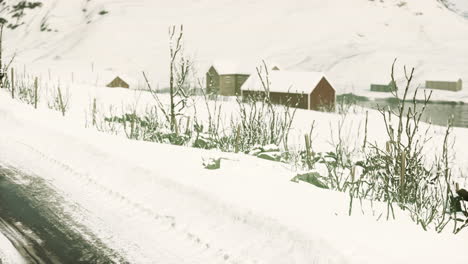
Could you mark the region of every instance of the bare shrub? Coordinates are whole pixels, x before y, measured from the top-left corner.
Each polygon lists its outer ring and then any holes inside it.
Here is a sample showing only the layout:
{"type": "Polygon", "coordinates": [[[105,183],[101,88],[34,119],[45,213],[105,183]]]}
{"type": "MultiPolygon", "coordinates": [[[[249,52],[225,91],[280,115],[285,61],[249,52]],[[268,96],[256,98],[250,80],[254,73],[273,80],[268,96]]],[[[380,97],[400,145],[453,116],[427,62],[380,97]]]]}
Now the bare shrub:
{"type": "Polygon", "coordinates": [[[183,28],[182,24],[177,31],[176,25],[169,28],[169,46],[170,54],[169,89],[170,103],[168,107],[164,106],[159,97],[156,90],[152,88],[146,75],[143,71],[143,73],[146,83],[154,98],[157,106],[170,124],[170,128],[173,133],[179,133],[178,122],[181,121],[177,119],[182,115],[183,110],[187,107],[187,103],[191,92],[189,81],[190,75],[192,71],[192,62],[184,54],[183,36],[184,36],[183,28]]]}

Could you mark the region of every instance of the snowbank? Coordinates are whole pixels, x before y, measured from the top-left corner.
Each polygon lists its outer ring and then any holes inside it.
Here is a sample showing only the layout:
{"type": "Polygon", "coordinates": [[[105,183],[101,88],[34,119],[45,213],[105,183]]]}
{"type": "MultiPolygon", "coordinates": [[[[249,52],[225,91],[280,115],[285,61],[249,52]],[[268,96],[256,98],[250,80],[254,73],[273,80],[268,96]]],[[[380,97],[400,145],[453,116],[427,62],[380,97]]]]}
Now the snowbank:
{"type": "Polygon", "coordinates": [[[424,232],[406,217],[404,212],[397,212],[397,221],[377,221],[368,203],[363,203],[367,215],[361,215],[356,207],[353,216],[348,216],[348,197],[344,194],[321,190],[307,184],[290,182],[294,172],[284,165],[247,156],[128,140],[84,129],[76,122],[45,110],[35,110],[12,101],[6,94],[0,92],[0,161],[43,177],[79,207],[70,212],[92,230],[110,247],[122,253],[133,263],[239,263],[444,263],[466,263],[465,245],[468,238],[465,231],[457,236],[424,232]],[[220,170],[205,170],[202,165],[203,160],[212,156],[223,157],[220,170]]]}

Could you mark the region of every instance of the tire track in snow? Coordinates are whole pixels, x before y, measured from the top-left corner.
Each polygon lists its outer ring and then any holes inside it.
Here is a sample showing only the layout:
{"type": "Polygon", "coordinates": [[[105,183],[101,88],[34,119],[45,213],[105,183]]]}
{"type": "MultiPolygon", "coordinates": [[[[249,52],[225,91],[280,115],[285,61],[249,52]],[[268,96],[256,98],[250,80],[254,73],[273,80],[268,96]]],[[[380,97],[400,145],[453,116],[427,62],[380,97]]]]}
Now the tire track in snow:
{"type": "MultiPolygon", "coordinates": [[[[166,260],[171,259],[176,261],[172,263],[207,263],[203,260],[196,261],[204,255],[213,256],[217,256],[218,261],[229,263],[230,255],[226,250],[212,246],[209,242],[204,241],[198,236],[190,231],[178,227],[177,219],[173,216],[160,214],[138,202],[134,202],[122,193],[116,192],[93,179],[89,174],[83,174],[76,171],[70,166],[51,157],[29,145],[21,142],[17,142],[37,154],[43,159],[66,171],[75,177],[85,182],[87,188],[94,188],[98,193],[105,194],[106,198],[111,197],[112,202],[119,202],[122,206],[128,210],[134,210],[135,216],[144,215],[151,218],[157,224],[150,227],[156,229],[163,240],[176,240],[180,243],[190,244],[195,248],[193,253],[188,259],[184,259],[177,256],[179,253],[162,252],[161,255],[166,260]]],[[[235,261],[230,263],[244,263],[235,261]]]]}
{"type": "MultiPolygon", "coordinates": [[[[78,171],[71,166],[21,141],[15,141],[48,164],[53,164],[62,179],[75,186],[67,191],[70,197],[77,197],[72,193],[79,187],[87,192],[79,192],[79,199],[91,213],[87,214],[101,222],[97,224],[89,222],[92,229],[99,233],[102,240],[109,243],[107,245],[123,255],[131,262],[138,263],[312,263],[347,263],[337,251],[322,239],[305,236],[300,232],[285,226],[272,219],[257,215],[249,210],[237,208],[219,200],[204,192],[180,184],[167,177],[158,176],[153,172],[131,164],[128,177],[135,175],[147,175],[151,178],[136,177],[135,181],[151,181],[151,189],[156,195],[150,204],[135,201],[127,193],[127,188],[118,191],[95,179],[100,172],[91,174],[78,171]],[[148,228],[143,232],[133,235],[121,230],[139,230],[142,226],[148,228]],[[89,208],[95,201],[98,196],[99,203],[94,210],[89,208]],[[148,244],[155,245],[148,251],[148,244]],[[73,177],[65,177],[64,171],[73,177]],[[147,244],[142,242],[141,237],[147,240],[147,244]],[[111,218],[119,218],[119,222],[111,218]],[[191,217],[196,220],[192,224],[191,217]],[[190,211],[188,215],[184,211],[190,211]],[[112,221],[112,225],[106,225],[112,221]]],[[[73,142],[79,146],[79,152],[84,145],[85,153],[93,153],[93,159],[99,160],[99,167],[103,161],[105,167],[119,161],[112,159],[110,163],[106,155],[85,142],[73,142]]]]}

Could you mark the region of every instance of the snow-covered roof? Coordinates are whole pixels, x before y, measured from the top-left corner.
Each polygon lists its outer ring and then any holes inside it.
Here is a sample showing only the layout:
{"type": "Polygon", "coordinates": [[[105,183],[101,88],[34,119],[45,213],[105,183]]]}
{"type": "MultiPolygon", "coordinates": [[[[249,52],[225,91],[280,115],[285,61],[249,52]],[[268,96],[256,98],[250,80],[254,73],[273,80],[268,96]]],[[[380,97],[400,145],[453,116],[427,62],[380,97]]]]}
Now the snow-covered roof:
{"type": "MultiPolygon", "coordinates": [[[[309,93],[313,91],[313,90],[322,79],[322,78],[326,78],[324,72],[300,72],[284,71],[278,70],[280,71],[269,71],[269,89],[271,92],[298,93],[309,93]]],[[[262,82],[257,73],[253,75],[251,75],[241,88],[241,90],[246,91],[265,91],[262,82]]],[[[265,83],[266,81],[265,76],[262,76],[265,83]]]]}
{"type": "Polygon", "coordinates": [[[437,82],[445,82],[450,83],[457,82],[463,79],[459,78],[461,77],[455,78],[457,77],[453,78],[445,78],[440,77],[436,78],[427,78],[426,81],[437,82]]]}
{"type": "Polygon", "coordinates": [[[249,75],[253,73],[254,71],[253,67],[246,66],[243,64],[238,62],[228,61],[217,61],[213,63],[212,62],[212,67],[215,67],[214,68],[219,75],[232,74],[245,74],[249,75]]]}
{"type": "Polygon", "coordinates": [[[435,81],[452,82],[456,82],[461,79],[462,79],[463,74],[460,74],[459,72],[444,70],[438,70],[436,71],[432,71],[424,72],[424,74],[425,80],[430,81],[435,81]]]}

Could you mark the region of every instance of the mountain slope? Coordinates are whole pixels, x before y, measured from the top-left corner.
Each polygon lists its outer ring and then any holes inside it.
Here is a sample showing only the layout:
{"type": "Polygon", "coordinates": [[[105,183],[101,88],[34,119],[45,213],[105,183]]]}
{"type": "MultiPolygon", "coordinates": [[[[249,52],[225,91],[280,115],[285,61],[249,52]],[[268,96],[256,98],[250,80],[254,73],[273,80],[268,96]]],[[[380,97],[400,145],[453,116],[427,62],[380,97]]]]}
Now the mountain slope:
{"type": "Polygon", "coordinates": [[[286,69],[326,71],[341,90],[367,89],[370,82],[387,82],[392,61],[398,57],[402,63],[417,67],[417,81],[451,74],[468,80],[468,65],[463,54],[468,54],[468,21],[449,10],[438,1],[416,0],[410,2],[391,0],[380,1],[358,0],[332,0],[326,1],[310,0],[272,1],[190,0],[166,1],[138,0],[129,2],[120,0],[88,1],[84,0],[46,1],[40,15],[36,15],[30,22],[29,26],[11,33],[11,41],[20,54],[18,64],[34,61],[33,69],[44,72],[51,67],[56,75],[70,76],[70,72],[77,72],[75,79],[91,79],[85,72],[102,72],[110,70],[139,77],[141,69],[152,73],[153,80],[163,86],[167,76],[168,44],[167,27],[172,24],[184,24],[187,52],[198,62],[200,74],[214,60],[220,59],[237,60],[256,66],[261,59],[278,62],[286,69]],[[52,32],[36,32],[42,17],[46,16],[52,32]],[[101,10],[109,13],[100,15],[101,10]]]}

